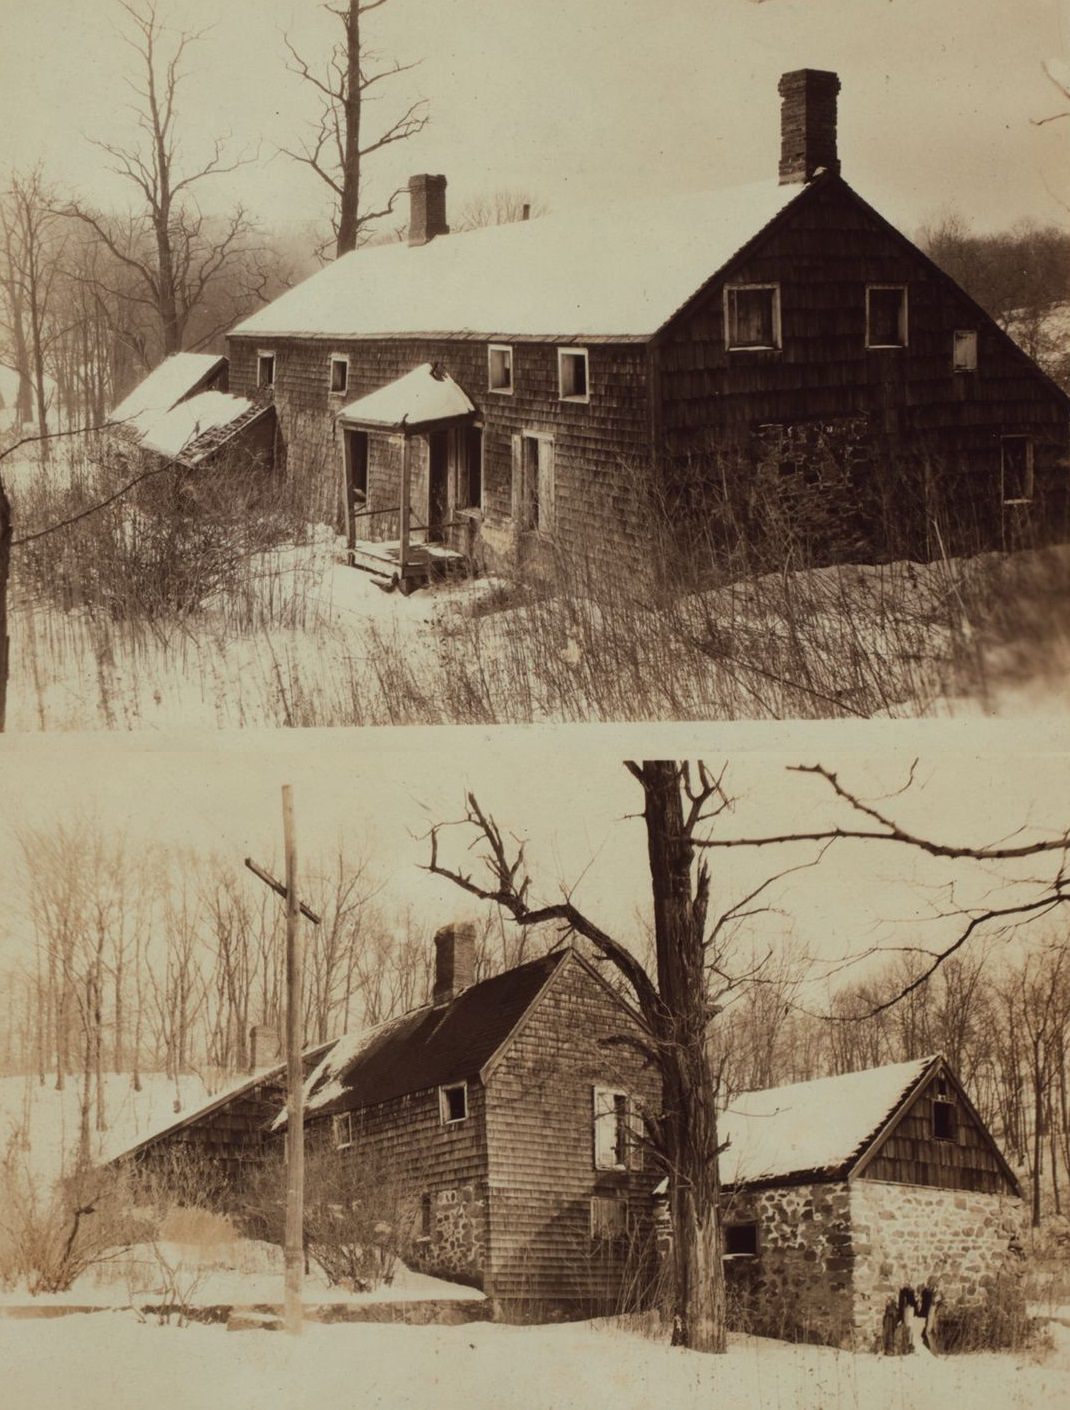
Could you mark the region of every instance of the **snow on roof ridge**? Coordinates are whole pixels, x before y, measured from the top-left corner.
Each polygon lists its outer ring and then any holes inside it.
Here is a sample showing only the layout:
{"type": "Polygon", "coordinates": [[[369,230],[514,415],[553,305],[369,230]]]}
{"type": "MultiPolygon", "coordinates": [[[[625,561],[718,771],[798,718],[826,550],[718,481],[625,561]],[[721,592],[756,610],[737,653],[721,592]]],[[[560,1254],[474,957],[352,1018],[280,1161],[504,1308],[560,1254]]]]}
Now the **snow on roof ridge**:
{"type": "Polygon", "coordinates": [[[440,236],[420,247],[394,244],[361,248],[339,258],[237,325],[232,331],[236,336],[311,336],[365,338],[437,333],[444,336],[648,338],[774,218],[809,188],[771,181],[590,208],[577,207],[531,220],[440,236]]]}

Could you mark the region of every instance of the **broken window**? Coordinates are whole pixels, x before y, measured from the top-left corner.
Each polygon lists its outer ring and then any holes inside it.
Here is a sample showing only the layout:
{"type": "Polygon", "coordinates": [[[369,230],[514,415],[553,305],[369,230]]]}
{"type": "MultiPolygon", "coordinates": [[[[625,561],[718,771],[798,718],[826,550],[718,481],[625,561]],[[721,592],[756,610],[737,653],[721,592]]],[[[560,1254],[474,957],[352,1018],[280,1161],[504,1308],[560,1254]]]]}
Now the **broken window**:
{"type": "Polygon", "coordinates": [[[725,310],[726,346],[730,349],[771,349],[780,347],[780,324],[779,285],[733,285],[725,288],[725,310]]]}
{"type": "Polygon", "coordinates": [[[588,356],[586,349],[570,349],[558,348],[559,394],[561,400],[589,401],[588,356]]]}
{"type": "Polygon", "coordinates": [[[630,1138],[629,1100],[626,1093],[595,1087],[593,1091],[594,1097],[594,1162],[597,1169],[627,1169],[630,1138]]]}
{"type": "Polygon", "coordinates": [[[932,1105],[932,1131],[934,1139],[946,1141],[953,1141],[957,1140],[956,1123],[956,1113],[954,1103],[946,1099],[935,1099],[932,1105]]]}
{"type": "Polygon", "coordinates": [[[977,370],[978,334],[973,330],[958,330],[954,332],[953,349],[953,372],[977,370]]]}
{"type": "Polygon", "coordinates": [[[758,1253],[758,1226],[756,1221],[726,1223],[723,1230],[724,1240],[724,1253],[726,1257],[755,1257],[758,1253]]]}
{"type": "Polygon", "coordinates": [[[491,344],[488,350],[488,386],[490,390],[511,393],[513,389],[513,356],[511,347],[491,344]]]}
{"type": "Polygon", "coordinates": [[[1021,434],[1001,437],[1001,464],[1002,498],[1004,504],[1026,503],[1032,500],[1034,491],[1034,471],[1033,442],[1030,438],[1021,434]]]}
{"type": "Polygon", "coordinates": [[[257,385],[261,388],[270,388],[274,386],[275,372],[275,354],[270,352],[259,352],[257,362],[257,385]]]}
{"type": "Polygon", "coordinates": [[[349,363],[348,356],[340,355],[333,355],[330,360],[330,367],[329,382],[331,394],[344,394],[348,388],[348,377],[349,363]]]}
{"type": "Polygon", "coordinates": [[[442,1122],[446,1124],[455,1123],[465,1120],[468,1114],[467,1099],[467,1084],[463,1082],[440,1088],[440,1110],[442,1122]]]}
{"type": "Polygon", "coordinates": [[[905,285],[872,285],[867,287],[866,318],[866,345],[871,348],[904,347],[907,343],[907,290],[905,285]]]}
{"type": "Polygon", "coordinates": [[[335,1115],[332,1120],[334,1143],[337,1148],[344,1148],[352,1145],[352,1119],[350,1111],[335,1115]]]}

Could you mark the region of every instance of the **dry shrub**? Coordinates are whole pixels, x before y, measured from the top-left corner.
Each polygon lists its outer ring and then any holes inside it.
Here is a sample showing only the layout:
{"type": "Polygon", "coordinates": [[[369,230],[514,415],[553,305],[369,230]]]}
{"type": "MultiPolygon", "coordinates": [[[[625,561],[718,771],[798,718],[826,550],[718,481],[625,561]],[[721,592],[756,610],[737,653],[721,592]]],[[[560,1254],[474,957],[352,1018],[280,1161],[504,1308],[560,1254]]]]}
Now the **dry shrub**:
{"type": "Polygon", "coordinates": [[[999,1275],[985,1288],[983,1300],[978,1304],[944,1305],[940,1307],[932,1336],[937,1351],[943,1353],[964,1353],[980,1351],[1036,1349],[1045,1346],[1047,1337],[1045,1320],[1028,1315],[1020,1270],[1009,1270],[999,1275]]]}

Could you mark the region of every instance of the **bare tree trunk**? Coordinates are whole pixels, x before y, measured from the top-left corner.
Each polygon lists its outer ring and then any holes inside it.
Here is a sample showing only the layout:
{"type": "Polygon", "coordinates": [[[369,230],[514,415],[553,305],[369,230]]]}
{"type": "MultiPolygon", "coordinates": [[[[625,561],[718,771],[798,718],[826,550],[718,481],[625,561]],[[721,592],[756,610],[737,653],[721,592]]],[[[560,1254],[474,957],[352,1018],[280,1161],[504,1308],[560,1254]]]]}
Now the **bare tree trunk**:
{"type": "Polygon", "coordinates": [[[349,0],[346,28],[346,79],[343,103],[342,188],[339,200],[339,214],[336,253],[340,256],[355,249],[359,231],[360,173],[360,143],[362,88],[360,70],[360,0],[349,0]]]}
{"type": "Polygon", "coordinates": [[[11,505],[0,477],[0,732],[4,731],[6,723],[6,709],[10,651],[7,613],[12,527],[11,505]]]}

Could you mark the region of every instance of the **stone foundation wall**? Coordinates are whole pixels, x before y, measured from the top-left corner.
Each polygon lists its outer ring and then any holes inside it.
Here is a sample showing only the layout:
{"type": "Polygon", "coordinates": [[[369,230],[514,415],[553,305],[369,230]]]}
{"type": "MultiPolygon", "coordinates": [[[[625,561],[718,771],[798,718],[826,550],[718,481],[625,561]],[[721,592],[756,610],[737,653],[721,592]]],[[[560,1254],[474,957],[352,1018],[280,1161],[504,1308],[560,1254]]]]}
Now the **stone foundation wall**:
{"type": "Polygon", "coordinates": [[[485,1258],[486,1205],[480,1189],[475,1183],[470,1182],[459,1186],[440,1189],[431,1194],[431,1231],[429,1237],[416,1240],[414,1263],[425,1271],[455,1277],[460,1276],[481,1285],[485,1258]]]}
{"type": "Polygon", "coordinates": [[[941,1295],[945,1309],[980,1304],[995,1280],[1002,1274],[1016,1275],[1020,1263],[1008,1248],[1021,1221],[1021,1201],[1011,1196],[859,1180],[850,1189],[850,1211],[854,1243],[854,1325],[858,1345],[873,1349],[879,1342],[881,1320],[886,1301],[897,1298],[900,1288],[930,1285],[941,1295]]]}
{"type": "Polygon", "coordinates": [[[727,1197],[723,1216],[726,1224],[758,1221],[758,1255],[732,1256],[725,1261],[731,1325],[738,1329],[789,1340],[812,1341],[838,1345],[850,1342],[852,1326],[852,1250],[850,1192],[846,1183],[796,1185],[754,1192],[740,1192],[727,1197]]]}

